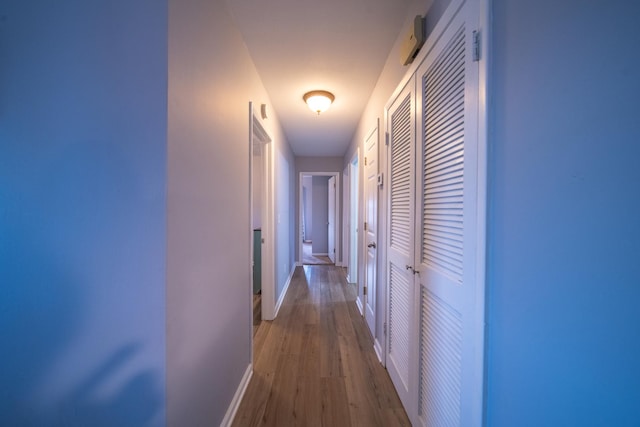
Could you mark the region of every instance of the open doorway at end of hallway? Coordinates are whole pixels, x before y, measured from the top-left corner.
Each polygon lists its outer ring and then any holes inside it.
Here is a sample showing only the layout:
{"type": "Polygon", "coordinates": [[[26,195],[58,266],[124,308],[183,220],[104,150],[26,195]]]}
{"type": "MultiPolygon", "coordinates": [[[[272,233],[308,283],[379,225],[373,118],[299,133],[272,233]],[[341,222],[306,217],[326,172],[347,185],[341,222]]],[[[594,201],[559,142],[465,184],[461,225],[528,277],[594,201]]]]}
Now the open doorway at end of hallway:
{"type": "Polygon", "coordinates": [[[340,217],[339,202],[339,172],[301,172],[299,186],[299,221],[298,246],[299,250],[298,257],[299,262],[304,265],[324,265],[337,264],[340,256],[338,222],[340,217]]]}

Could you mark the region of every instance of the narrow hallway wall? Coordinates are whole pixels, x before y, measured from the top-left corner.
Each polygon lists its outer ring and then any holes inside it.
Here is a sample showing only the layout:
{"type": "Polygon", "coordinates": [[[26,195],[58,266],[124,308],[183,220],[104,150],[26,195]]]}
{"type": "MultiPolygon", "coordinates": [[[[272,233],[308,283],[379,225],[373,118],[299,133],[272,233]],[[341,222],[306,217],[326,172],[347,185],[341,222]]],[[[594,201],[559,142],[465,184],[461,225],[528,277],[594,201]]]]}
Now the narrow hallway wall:
{"type": "Polygon", "coordinates": [[[640,425],[640,309],[640,167],[640,128],[638,114],[640,56],[629,53],[638,51],[637,19],[640,9],[637,3],[624,1],[594,2],[545,0],[532,3],[497,0],[493,2],[493,111],[490,168],[490,206],[489,229],[487,419],[490,426],[631,426],[640,425]]]}
{"type": "Polygon", "coordinates": [[[167,5],[165,1],[97,1],[31,2],[4,0],[0,6],[0,220],[0,424],[7,426],[63,425],[73,427],[110,425],[129,426],[165,426],[165,323],[166,161],[167,5]]]}
{"type": "MultiPolygon", "coordinates": [[[[170,426],[220,425],[251,362],[251,310],[249,184],[249,100],[258,106],[263,103],[269,105],[269,100],[243,41],[223,0],[170,0],[169,5],[168,242],[167,297],[167,419],[170,426]]],[[[289,219],[292,195],[293,156],[272,108],[264,127],[274,143],[273,158],[275,174],[276,244],[276,286],[281,290],[292,265],[291,239],[293,224],[289,219]]]]}

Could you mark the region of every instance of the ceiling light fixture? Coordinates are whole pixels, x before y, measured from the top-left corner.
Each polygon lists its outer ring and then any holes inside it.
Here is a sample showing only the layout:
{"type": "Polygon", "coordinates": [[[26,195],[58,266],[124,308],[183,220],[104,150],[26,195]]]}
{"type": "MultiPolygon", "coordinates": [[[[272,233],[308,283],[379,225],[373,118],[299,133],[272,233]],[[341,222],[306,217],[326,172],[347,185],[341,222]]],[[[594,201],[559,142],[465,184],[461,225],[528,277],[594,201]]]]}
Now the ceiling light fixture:
{"type": "Polygon", "coordinates": [[[305,93],[303,96],[303,99],[307,104],[310,109],[318,114],[327,110],[331,105],[335,98],[333,94],[327,91],[321,90],[316,90],[305,93]]]}

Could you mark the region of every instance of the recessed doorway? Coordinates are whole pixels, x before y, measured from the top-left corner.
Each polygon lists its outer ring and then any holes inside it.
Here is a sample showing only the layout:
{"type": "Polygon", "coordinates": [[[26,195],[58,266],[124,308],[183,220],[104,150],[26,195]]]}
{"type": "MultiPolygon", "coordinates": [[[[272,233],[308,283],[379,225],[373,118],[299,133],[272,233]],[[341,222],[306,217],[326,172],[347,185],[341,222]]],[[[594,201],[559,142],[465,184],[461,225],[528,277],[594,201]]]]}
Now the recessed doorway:
{"type": "Polygon", "coordinates": [[[300,172],[299,189],[300,200],[299,205],[299,234],[298,238],[299,246],[298,261],[303,265],[337,265],[340,258],[338,218],[339,220],[339,172],[318,172],[308,173],[300,172]]]}
{"type": "Polygon", "coordinates": [[[273,193],[272,142],[259,118],[253,113],[253,104],[249,103],[250,116],[250,150],[249,154],[250,186],[250,221],[251,275],[251,301],[252,313],[251,322],[254,334],[262,320],[272,320],[275,310],[275,295],[273,275],[273,255],[274,251],[273,240],[273,202],[272,197],[273,193]]]}

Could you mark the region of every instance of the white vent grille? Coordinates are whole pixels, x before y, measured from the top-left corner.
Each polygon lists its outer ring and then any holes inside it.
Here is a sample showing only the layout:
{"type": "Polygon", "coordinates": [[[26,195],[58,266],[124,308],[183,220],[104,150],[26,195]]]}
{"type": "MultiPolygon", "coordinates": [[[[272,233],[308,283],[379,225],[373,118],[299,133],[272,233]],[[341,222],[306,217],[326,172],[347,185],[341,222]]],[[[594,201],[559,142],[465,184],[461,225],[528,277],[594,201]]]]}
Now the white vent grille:
{"type": "Polygon", "coordinates": [[[391,116],[391,178],[390,201],[390,246],[406,255],[410,253],[411,232],[413,219],[411,215],[412,192],[412,165],[413,159],[412,155],[411,132],[411,98],[409,94],[391,116]]]}
{"type": "Polygon", "coordinates": [[[424,104],[423,187],[423,211],[422,262],[462,283],[463,259],[463,224],[464,146],[464,122],[465,60],[464,27],[454,37],[423,77],[424,104]]]}
{"type": "Polygon", "coordinates": [[[420,374],[419,389],[420,415],[426,422],[426,426],[460,426],[461,345],[462,339],[462,327],[460,315],[455,311],[424,288],[421,290],[420,336],[420,374]]]}
{"type": "Polygon", "coordinates": [[[390,287],[389,318],[389,354],[392,358],[406,389],[408,383],[409,371],[409,337],[411,294],[411,287],[406,278],[406,272],[399,268],[394,264],[390,264],[390,272],[389,283],[390,287]]]}

